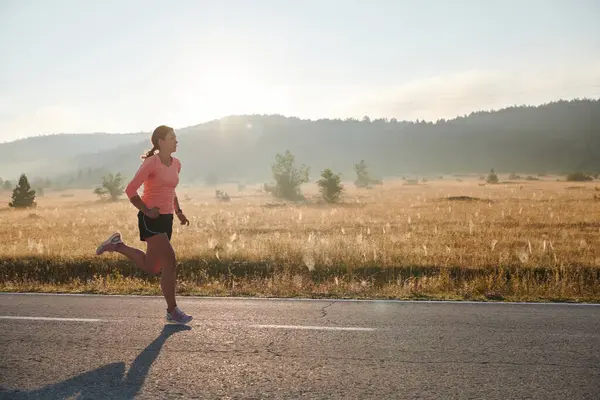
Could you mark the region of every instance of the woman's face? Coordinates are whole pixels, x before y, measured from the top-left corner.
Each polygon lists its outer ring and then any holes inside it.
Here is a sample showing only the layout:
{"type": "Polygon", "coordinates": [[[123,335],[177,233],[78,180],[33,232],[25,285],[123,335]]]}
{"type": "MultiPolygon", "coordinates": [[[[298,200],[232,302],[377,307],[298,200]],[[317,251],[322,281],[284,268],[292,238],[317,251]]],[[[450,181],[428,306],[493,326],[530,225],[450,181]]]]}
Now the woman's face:
{"type": "Polygon", "coordinates": [[[161,152],[165,153],[170,154],[176,151],[177,147],[177,143],[176,135],[174,131],[172,131],[166,135],[165,139],[159,139],[159,148],[161,152]]]}

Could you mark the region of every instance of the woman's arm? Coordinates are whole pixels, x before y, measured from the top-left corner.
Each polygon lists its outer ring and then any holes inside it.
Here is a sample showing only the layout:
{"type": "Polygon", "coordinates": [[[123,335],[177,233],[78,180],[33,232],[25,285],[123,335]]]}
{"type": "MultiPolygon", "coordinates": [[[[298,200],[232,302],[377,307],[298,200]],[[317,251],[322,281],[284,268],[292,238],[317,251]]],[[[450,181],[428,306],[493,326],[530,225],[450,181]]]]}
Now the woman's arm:
{"type": "Polygon", "coordinates": [[[130,202],[139,210],[143,212],[144,214],[148,214],[149,209],[147,207],[139,195],[137,195],[137,194],[130,198],[130,202]]]}
{"type": "Polygon", "coordinates": [[[141,211],[145,214],[147,214],[149,210],[142,200],[137,191],[154,170],[154,160],[150,157],[145,159],[141,166],[138,169],[136,173],[125,189],[126,194],[131,202],[137,209],[141,211]]]}

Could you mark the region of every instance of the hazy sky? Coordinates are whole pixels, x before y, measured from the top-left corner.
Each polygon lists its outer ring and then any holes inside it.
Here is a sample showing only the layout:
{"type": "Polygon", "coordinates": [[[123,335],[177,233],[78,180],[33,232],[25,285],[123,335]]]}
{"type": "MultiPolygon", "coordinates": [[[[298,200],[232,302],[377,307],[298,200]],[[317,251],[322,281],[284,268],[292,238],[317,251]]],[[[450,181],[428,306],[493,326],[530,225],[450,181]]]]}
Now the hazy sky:
{"type": "Polygon", "coordinates": [[[514,104],[537,104],[562,98],[600,96],[600,1],[596,0],[469,0],[343,0],[287,1],[283,0],[191,1],[0,0],[0,142],[40,134],[67,132],[146,132],[161,124],[183,127],[232,114],[253,113],[275,113],[306,118],[368,116],[404,119],[426,119],[449,118],[478,109],[494,109],[514,104]]]}

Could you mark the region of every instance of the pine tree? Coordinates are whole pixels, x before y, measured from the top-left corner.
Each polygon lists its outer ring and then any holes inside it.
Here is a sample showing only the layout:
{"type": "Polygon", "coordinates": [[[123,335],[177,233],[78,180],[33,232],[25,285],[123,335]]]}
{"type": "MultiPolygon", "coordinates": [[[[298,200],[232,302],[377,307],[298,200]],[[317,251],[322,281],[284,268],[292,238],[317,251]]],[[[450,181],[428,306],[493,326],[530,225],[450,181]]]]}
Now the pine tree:
{"type": "Polygon", "coordinates": [[[14,189],[12,196],[12,202],[8,204],[11,207],[19,208],[32,207],[36,207],[35,197],[36,191],[31,188],[27,178],[25,174],[21,174],[18,184],[14,189]]]}
{"type": "Polygon", "coordinates": [[[486,182],[489,183],[493,184],[498,183],[499,180],[497,174],[496,174],[494,169],[492,168],[490,172],[486,178],[486,182]]]}

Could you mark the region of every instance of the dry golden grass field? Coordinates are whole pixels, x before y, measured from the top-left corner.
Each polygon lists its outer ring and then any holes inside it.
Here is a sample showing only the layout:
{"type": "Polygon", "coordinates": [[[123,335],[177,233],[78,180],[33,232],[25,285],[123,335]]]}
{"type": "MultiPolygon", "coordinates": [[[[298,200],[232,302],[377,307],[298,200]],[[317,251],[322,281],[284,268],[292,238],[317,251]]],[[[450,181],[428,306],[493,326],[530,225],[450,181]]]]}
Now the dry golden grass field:
{"type": "MultiPolygon", "coordinates": [[[[218,187],[231,195],[231,202],[218,202],[212,188],[180,186],[177,192],[183,209],[192,224],[182,228],[176,220],[173,242],[178,259],[178,294],[255,296],[502,300],[545,301],[599,301],[600,297],[600,201],[595,200],[597,182],[559,182],[556,177],[542,177],[540,181],[508,181],[500,175],[501,184],[485,185],[474,176],[459,181],[452,176],[411,185],[398,181],[388,181],[372,189],[357,189],[349,182],[341,204],[329,205],[319,202],[317,185],[306,185],[302,190],[309,199],[307,204],[287,204],[257,190],[259,185],[238,192],[236,185],[218,187]]],[[[138,239],[136,209],[125,199],[116,203],[100,202],[90,189],[46,193],[37,199],[38,206],[34,209],[16,210],[9,208],[10,192],[0,193],[0,291],[63,292],[161,294],[157,277],[147,277],[120,254],[95,255],[96,246],[115,230],[120,230],[127,244],[146,249],[138,239]]]]}

